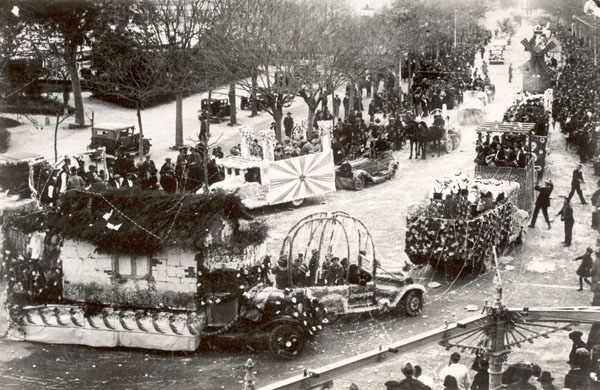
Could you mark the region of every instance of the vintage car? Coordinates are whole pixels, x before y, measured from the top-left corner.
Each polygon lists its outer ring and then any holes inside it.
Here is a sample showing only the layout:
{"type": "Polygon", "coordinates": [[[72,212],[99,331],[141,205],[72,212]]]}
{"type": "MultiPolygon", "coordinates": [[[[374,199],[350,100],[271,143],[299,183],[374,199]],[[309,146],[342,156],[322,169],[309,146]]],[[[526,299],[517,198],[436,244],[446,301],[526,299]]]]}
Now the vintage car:
{"type": "MultiPolygon", "coordinates": [[[[117,153],[136,154],[139,150],[140,134],[136,132],[135,126],[131,125],[116,123],[103,123],[105,124],[94,125],[92,128],[91,142],[88,148],[97,150],[102,147],[104,147],[108,155],[116,155],[117,153]]],[[[151,146],[149,138],[143,138],[143,155],[148,154],[151,146]]],[[[91,158],[99,157],[99,151],[97,156],[92,155],[91,158]]]]}
{"type": "Polygon", "coordinates": [[[398,168],[398,164],[389,150],[385,152],[374,153],[372,157],[362,157],[355,160],[347,161],[343,161],[340,165],[336,167],[335,174],[336,188],[351,189],[358,191],[362,190],[366,183],[370,183],[377,184],[392,178],[395,174],[398,168]]]}
{"type": "Polygon", "coordinates": [[[486,108],[487,96],[485,91],[468,90],[464,91],[463,102],[458,111],[457,116],[458,123],[461,125],[472,124],[479,124],[483,123],[485,108],[486,108]]]}
{"type": "Polygon", "coordinates": [[[504,64],[505,61],[504,58],[503,52],[500,50],[490,50],[489,61],[490,64],[504,64]]]}
{"type": "MultiPolygon", "coordinates": [[[[242,96],[240,100],[240,109],[243,110],[251,110],[252,108],[253,97],[251,96],[242,96]]],[[[261,111],[265,109],[266,103],[259,96],[257,99],[257,111],[261,111]]]]}
{"type": "Polygon", "coordinates": [[[425,288],[402,270],[397,269],[393,272],[382,267],[381,260],[377,258],[373,238],[363,222],[342,211],[316,213],[303,218],[290,229],[282,245],[278,266],[275,270],[276,284],[279,288],[288,287],[294,290],[302,289],[310,291],[310,296],[326,309],[328,319],[370,312],[380,313],[389,311],[403,313],[409,316],[418,316],[423,309],[425,288]],[[287,273],[288,277],[278,278],[278,272],[287,273]],[[287,285],[277,285],[281,282],[287,285]]]}
{"type": "Polygon", "coordinates": [[[225,117],[230,116],[230,112],[231,108],[228,99],[211,99],[209,102],[209,99],[201,99],[201,111],[209,114],[209,119],[214,122],[219,122],[223,121],[225,117]]]}

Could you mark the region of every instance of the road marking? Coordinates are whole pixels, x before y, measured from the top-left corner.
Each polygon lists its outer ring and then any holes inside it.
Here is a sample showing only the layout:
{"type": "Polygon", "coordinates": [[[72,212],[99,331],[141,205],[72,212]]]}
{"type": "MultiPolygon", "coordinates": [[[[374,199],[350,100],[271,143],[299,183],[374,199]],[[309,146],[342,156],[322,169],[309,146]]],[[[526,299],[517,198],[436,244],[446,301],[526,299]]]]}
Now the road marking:
{"type": "Polygon", "coordinates": [[[519,283],[519,285],[537,287],[557,288],[566,289],[578,289],[578,286],[555,285],[545,284],[537,284],[523,283],[519,283]]]}

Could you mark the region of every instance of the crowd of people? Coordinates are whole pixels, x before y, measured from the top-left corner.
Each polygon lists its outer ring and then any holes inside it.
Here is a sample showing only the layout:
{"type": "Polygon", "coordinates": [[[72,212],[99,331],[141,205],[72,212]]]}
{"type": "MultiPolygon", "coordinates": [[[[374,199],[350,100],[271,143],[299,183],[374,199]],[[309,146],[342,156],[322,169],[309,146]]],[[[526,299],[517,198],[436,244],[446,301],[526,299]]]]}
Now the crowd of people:
{"type": "Polygon", "coordinates": [[[581,162],[585,162],[594,156],[596,150],[597,134],[595,130],[595,125],[600,119],[600,69],[594,65],[593,57],[583,49],[583,43],[580,39],[573,37],[567,29],[559,28],[556,34],[561,42],[565,62],[555,87],[552,117],[554,122],[558,122],[567,139],[568,145],[574,146],[578,151],[581,162]]]}
{"type": "MultiPolygon", "coordinates": [[[[275,277],[275,284],[277,288],[282,289],[293,287],[328,286],[334,286],[352,284],[361,285],[365,285],[372,280],[372,274],[361,267],[362,262],[360,258],[356,264],[350,264],[347,258],[341,259],[330,253],[326,254],[322,263],[320,262],[318,250],[312,249],[310,259],[306,260],[303,253],[298,253],[296,258],[291,261],[291,273],[288,264],[288,256],[281,255],[276,265],[272,270],[275,277]]],[[[360,252],[359,256],[365,256],[364,252],[360,252]]]]}

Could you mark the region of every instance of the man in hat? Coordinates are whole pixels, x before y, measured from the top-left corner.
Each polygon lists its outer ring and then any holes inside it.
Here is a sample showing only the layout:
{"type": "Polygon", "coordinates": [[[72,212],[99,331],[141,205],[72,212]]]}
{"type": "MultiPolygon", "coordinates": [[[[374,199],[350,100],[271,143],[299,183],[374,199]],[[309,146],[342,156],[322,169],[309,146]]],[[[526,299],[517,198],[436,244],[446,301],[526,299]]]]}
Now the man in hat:
{"type": "Polygon", "coordinates": [[[572,347],[569,356],[569,360],[576,360],[576,358],[577,350],[582,348],[587,350],[587,345],[582,339],[583,333],[580,331],[573,331],[569,333],[569,337],[572,341],[572,347]]]}
{"type": "Polygon", "coordinates": [[[542,390],[557,390],[557,389],[553,384],[554,379],[551,374],[551,373],[547,371],[543,371],[539,379],[537,380],[539,381],[542,388],[542,390]]]}
{"type": "Polygon", "coordinates": [[[567,362],[571,368],[565,377],[564,384],[565,388],[576,390],[581,389],[588,389],[590,384],[589,372],[587,368],[590,362],[590,356],[589,351],[585,348],[578,348],[572,358],[567,362]]]}
{"type": "Polygon", "coordinates": [[[339,111],[341,103],[341,99],[339,97],[336,93],[333,99],[333,114],[336,118],[339,117],[339,111]]]}
{"type": "Polygon", "coordinates": [[[423,390],[432,389],[430,387],[425,385],[421,382],[413,378],[414,373],[414,369],[411,363],[407,362],[401,369],[402,373],[406,378],[398,382],[396,381],[388,381],[384,383],[384,384],[388,390],[423,390]]]}
{"type": "Polygon", "coordinates": [[[331,265],[327,274],[327,284],[331,286],[336,285],[342,285],[345,283],[344,274],[344,270],[340,263],[340,259],[337,257],[333,257],[332,260],[331,265]]]}
{"type": "Polygon", "coordinates": [[[514,382],[505,387],[506,390],[536,390],[536,386],[529,383],[529,379],[531,378],[533,374],[530,363],[520,363],[517,367],[516,375],[518,379],[514,382]]]}
{"type": "Polygon", "coordinates": [[[471,381],[470,378],[469,371],[464,364],[460,363],[461,355],[457,352],[453,352],[450,357],[449,365],[440,371],[439,377],[444,378],[448,375],[455,377],[457,381],[460,390],[468,390],[471,381]]]}
{"type": "Polygon", "coordinates": [[[288,269],[288,264],[287,257],[283,254],[279,259],[276,266],[273,271],[275,275],[276,288],[281,289],[292,287],[290,285],[288,269]]]}
{"type": "Polygon", "coordinates": [[[171,158],[167,157],[164,164],[161,166],[160,173],[160,183],[162,187],[166,192],[175,193],[177,188],[177,181],[175,175],[175,164],[173,164],[171,158]]]}
{"type": "Polygon", "coordinates": [[[565,198],[564,202],[563,207],[556,216],[560,215],[561,219],[564,223],[564,241],[563,243],[565,247],[570,247],[572,239],[572,233],[574,222],[573,209],[570,204],[569,198],[565,198]]]}
{"type": "Polygon", "coordinates": [[[292,136],[293,129],[294,125],[294,121],[291,112],[288,112],[283,122],[284,128],[285,133],[286,137],[291,138],[292,136]]]}
{"type": "Polygon", "coordinates": [[[548,180],[543,187],[538,185],[534,189],[539,192],[537,197],[533,214],[529,227],[534,228],[537,218],[538,214],[541,209],[549,230],[551,229],[551,224],[550,220],[548,216],[548,207],[550,207],[550,196],[553,190],[553,184],[551,180],[548,180]]]}
{"type": "Polygon", "coordinates": [[[573,172],[571,184],[571,190],[567,198],[569,202],[576,191],[578,195],[583,206],[587,204],[582,193],[581,187],[581,183],[584,183],[583,177],[581,169],[582,169],[582,165],[578,164],[577,168],[573,172]]]}

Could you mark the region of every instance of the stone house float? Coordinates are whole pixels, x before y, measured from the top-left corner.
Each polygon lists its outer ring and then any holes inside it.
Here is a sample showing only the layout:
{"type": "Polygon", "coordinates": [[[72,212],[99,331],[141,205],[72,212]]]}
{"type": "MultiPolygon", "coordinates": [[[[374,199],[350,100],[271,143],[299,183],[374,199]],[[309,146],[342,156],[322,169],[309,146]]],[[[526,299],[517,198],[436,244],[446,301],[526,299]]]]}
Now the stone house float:
{"type": "Polygon", "coordinates": [[[11,337],[32,341],[99,346],[120,346],[172,350],[194,350],[199,346],[201,332],[206,321],[203,306],[210,304],[218,292],[224,289],[223,281],[234,274],[243,276],[235,280],[237,289],[245,284],[245,270],[264,262],[266,230],[264,223],[251,220],[237,196],[218,192],[207,195],[187,195],[125,190],[105,190],[98,192],[83,192],[73,191],[63,194],[56,211],[22,215],[4,222],[5,249],[13,249],[7,261],[15,272],[16,281],[9,288],[9,299],[13,305],[11,320],[15,325],[11,337]],[[23,273],[22,268],[33,267],[23,273]]]}

